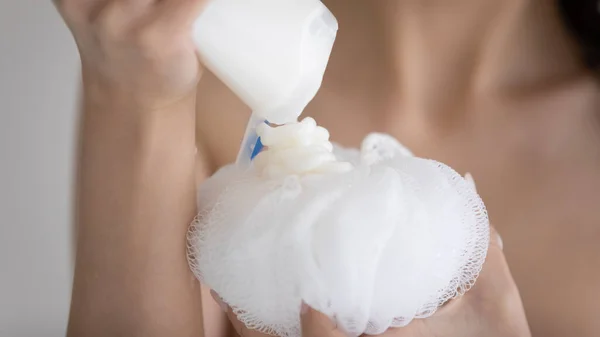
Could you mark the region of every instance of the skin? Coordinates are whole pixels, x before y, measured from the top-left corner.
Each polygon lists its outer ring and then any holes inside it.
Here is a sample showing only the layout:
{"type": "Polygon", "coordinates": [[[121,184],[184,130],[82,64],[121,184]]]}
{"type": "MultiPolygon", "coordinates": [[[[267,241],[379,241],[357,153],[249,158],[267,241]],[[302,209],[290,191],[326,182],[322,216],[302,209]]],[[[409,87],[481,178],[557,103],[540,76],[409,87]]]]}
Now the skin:
{"type": "Polygon", "coordinates": [[[202,8],[201,1],[164,1],[151,7],[152,1],[135,1],[66,0],[55,3],[76,38],[81,56],[84,85],[78,184],[76,264],[68,336],[203,336],[201,289],[189,270],[185,252],[187,226],[195,213],[195,90],[200,74],[200,68],[189,35],[189,27],[202,8]]]}
{"type": "MultiPolygon", "coordinates": [[[[515,285],[502,250],[492,244],[483,273],[475,288],[462,298],[452,302],[431,319],[418,321],[405,329],[387,331],[388,336],[435,337],[530,336],[517,285],[521,288],[535,336],[596,335],[600,330],[589,313],[599,298],[592,287],[600,278],[589,266],[600,261],[599,252],[594,246],[598,238],[595,191],[600,181],[595,113],[599,99],[596,83],[579,65],[568,38],[563,34],[550,6],[541,1],[421,0],[388,1],[334,0],[326,2],[343,26],[322,89],[305,112],[330,129],[333,139],[345,145],[356,146],[368,131],[383,131],[392,134],[414,150],[417,155],[434,158],[474,174],[493,221],[503,234],[508,260],[517,278],[515,285]]],[[[203,0],[61,0],[56,5],[72,31],[81,53],[84,86],[77,205],[78,246],[68,336],[221,336],[229,333],[227,316],[193,278],[187,266],[185,232],[195,212],[195,182],[202,181],[217,168],[233,160],[249,113],[242,103],[207,71],[203,75],[190,36],[190,25],[203,8],[203,0]]],[[[341,333],[325,318],[309,309],[301,316],[305,336],[337,336],[341,333]]],[[[228,315],[233,326],[243,333],[234,317],[228,315]]]]}

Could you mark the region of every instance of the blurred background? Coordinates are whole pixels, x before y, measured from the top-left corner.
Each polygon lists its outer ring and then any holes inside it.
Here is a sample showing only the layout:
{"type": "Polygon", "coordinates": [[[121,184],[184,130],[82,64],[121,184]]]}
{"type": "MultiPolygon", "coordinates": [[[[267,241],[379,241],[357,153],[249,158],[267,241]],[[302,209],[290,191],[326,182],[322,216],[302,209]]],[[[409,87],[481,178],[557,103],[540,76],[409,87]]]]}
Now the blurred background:
{"type": "Polygon", "coordinates": [[[68,31],[55,11],[51,0],[0,0],[0,337],[39,336],[52,337],[65,335],[72,279],[71,242],[73,152],[74,148],[79,67],[76,48],[68,31]]]}

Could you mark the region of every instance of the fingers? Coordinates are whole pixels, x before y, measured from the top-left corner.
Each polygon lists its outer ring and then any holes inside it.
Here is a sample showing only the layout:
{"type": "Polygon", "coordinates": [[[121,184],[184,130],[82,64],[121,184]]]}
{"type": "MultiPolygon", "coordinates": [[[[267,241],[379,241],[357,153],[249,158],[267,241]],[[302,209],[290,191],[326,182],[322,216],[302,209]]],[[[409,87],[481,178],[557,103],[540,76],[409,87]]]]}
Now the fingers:
{"type": "Polygon", "coordinates": [[[236,315],[233,311],[221,298],[217,293],[211,290],[211,295],[216,302],[227,315],[229,320],[234,328],[237,334],[242,337],[267,337],[268,335],[259,332],[248,328],[238,319],[236,315]]]}
{"type": "MultiPolygon", "coordinates": [[[[346,337],[338,330],[336,325],[326,315],[322,314],[303,303],[301,309],[300,315],[301,323],[302,337],[346,337]]],[[[211,294],[213,298],[227,315],[238,335],[242,337],[264,337],[268,335],[259,332],[248,328],[241,322],[233,311],[221,298],[217,293],[211,290],[211,294]]]]}
{"type": "Polygon", "coordinates": [[[197,19],[208,0],[91,0],[53,0],[54,4],[69,24],[77,24],[94,23],[98,21],[104,26],[116,27],[141,21],[146,25],[158,26],[169,31],[180,29],[187,29],[197,19]]]}
{"type": "Polygon", "coordinates": [[[498,299],[513,293],[518,291],[503,251],[503,242],[500,236],[492,226],[490,229],[490,243],[485,263],[477,281],[470,293],[473,296],[483,297],[487,299],[498,299]]]}
{"type": "Polygon", "coordinates": [[[213,298],[215,301],[219,306],[223,312],[227,312],[229,311],[229,307],[228,306],[214,290],[210,290],[210,293],[213,298]]]}
{"type": "Polygon", "coordinates": [[[490,226],[490,241],[486,259],[479,277],[479,281],[492,280],[497,280],[511,274],[510,273],[503,251],[503,242],[500,236],[494,227],[490,226]]]}
{"type": "Polygon", "coordinates": [[[97,13],[91,12],[88,20],[98,26],[101,31],[107,35],[117,37],[138,24],[140,19],[152,9],[152,0],[109,0],[100,8],[96,9],[97,13]]]}
{"type": "Polygon", "coordinates": [[[209,0],[163,0],[157,4],[157,8],[153,17],[154,17],[152,21],[158,26],[169,31],[172,31],[178,29],[188,29],[197,19],[209,0]]]}
{"type": "Polygon", "coordinates": [[[311,308],[303,302],[301,310],[301,321],[302,337],[342,337],[345,335],[339,331],[336,326],[329,317],[311,308]]]}
{"type": "Polygon", "coordinates": [[[88,1],[66,0],[53,0],[54,5],[65,20],[69,25],[76,24],[80,24],[86,21],[86,18],[92,10],[91,10],[94,6],[103,5],[107,2],[106,0],[100,1],[88,1]]]}
{"type": "Polygon", "coordinates": [[[494,247],[499,248],[502,252],[503,248],[503,241],[501,237],[497,231],[493,226],[490,226],[490,247],[494,247]]]}
{"type": "Polygon", "coordinates": [[[143,46],[162,46],[166,43],[176,43],[182,38],[187,38],[191,32],[191,27],[198,17],[207,0],[109,0],[109,2],[102,10],[95,21],[99,31],[106,36],[118,38],[128,34],[143,46]]]}
{"type": "Polygon", "coordinates": [[[471,291],[465,295],[463,305],[469,306],[477,312],[485,311],[492,317],[494,317],[496,322],[503,319],[502,329],[507,333],[504,335],[517,336],[531,336],[519,290],[513,278],[503,251],[503,243],[502,239],[495,229],[491,227],[490,245],[488,251],[487,258],[482,271],[477,282],[471,291]]]}
{"type": "Polygon", "coordinates": [[[466,173],[464,177],[464,178],[470,187],[475,191],[477,191],[477,189],[475,181],[473,177],[470,173],[466,173]]]}
{"type": "Polygon", "coordinates": [[[80,26],[101,21],[103,25],[107,24],[112,25],[136,22],[142,15],[149,12],[154,6],[155,0],[53,0],[55,5],[68,24],[74,26],[80,26]]]}
{"type": "MultiPolygon", "coordinates": [[[[463,297],[459,297],[451,299],[443,304],[436,312],[435,317],[452,317],[456,312],[461,310],[465,297],[469,298],[473,296],[472,293],[482,292],[483,293],[487,292],[488,285],[486,279],[491,278],[493,283],[496,280],[500,279],[497,274],[499,268],[502,280],[506,278],[506,272],[512,281],[503,253],[503,243],[500,236],[493,226],[490,226],[490,237],[487,255],[483,268],[473,288],[463,297]],[[482,283],[486,283],[486,285],[482,285],[482,283]]],[[[474,182],[471,175],[467,173],[464,178],[475,188],[474,182]]],[[[410,324],[414,325],[414,322],[410,324]]]]}

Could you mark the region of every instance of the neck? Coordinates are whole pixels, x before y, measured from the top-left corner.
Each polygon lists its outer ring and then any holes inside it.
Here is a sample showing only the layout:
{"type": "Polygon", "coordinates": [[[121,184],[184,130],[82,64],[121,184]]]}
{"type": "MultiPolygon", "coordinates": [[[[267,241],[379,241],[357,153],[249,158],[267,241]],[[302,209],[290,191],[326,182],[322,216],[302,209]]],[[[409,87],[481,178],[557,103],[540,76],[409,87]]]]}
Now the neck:
{"type": "Polygon", "coordinates": [[[352,72],[360,82],[371,81],[392,91],[380,94],[382,99],[401,102],[402,110],[429,114],[442,113],[447,114],[449,110],[462,110],[467,102],[483,96],[501,96],[531,92],[568,79],[582,70],[572,42],[565,31],[553,1],[545,0],[331,0],[326,2],[340,22],[340,33],[332,59],[329,78],[346,82],[345,86],[349,85],[348,73],[352,72]]]}

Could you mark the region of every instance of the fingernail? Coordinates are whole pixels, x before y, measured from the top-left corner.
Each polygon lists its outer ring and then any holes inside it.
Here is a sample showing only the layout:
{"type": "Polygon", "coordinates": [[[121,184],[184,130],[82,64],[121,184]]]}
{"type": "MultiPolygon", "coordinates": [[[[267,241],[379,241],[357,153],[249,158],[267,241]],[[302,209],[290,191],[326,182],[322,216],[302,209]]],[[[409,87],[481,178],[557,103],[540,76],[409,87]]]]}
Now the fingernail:
{"type": "Polygon", "coordinates": [[[305,315],[309,310],[309,306],[304,302],[302,302],[301,307],[300,313],[301,315],[305,315]]]}
{"type": "Polygon", "coordinates": [[[477,191],[477,189],[475,181],[473,177],[470,173],[466,173],[464,178],[468,184],[473,190],[477,191]]]}
{"type": "Polygon", "coordinates": [[[496,232],[497,242],[497,243],[500,249],[503,250],[503,241],[501,236],[497,233],[496,232]]]}
{"type": "Polygon", "coordinates": [[[330,322],[332,327],[336,328],[337,330],[338,326],[337,320],[335,316],[331,317],[329,317],[330,322]]]}
{"type": "Polygon", "coordinates": [[[210,291],[211,295],[215,301],[224,312],[228,312],[229,311],[229,307],[228,306],[217,293],[213,290],[210,291]]]}

